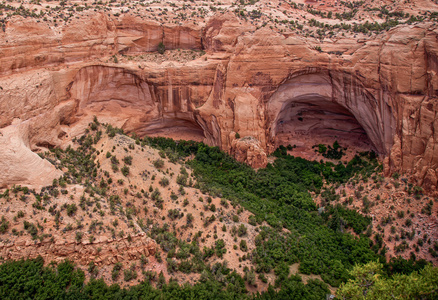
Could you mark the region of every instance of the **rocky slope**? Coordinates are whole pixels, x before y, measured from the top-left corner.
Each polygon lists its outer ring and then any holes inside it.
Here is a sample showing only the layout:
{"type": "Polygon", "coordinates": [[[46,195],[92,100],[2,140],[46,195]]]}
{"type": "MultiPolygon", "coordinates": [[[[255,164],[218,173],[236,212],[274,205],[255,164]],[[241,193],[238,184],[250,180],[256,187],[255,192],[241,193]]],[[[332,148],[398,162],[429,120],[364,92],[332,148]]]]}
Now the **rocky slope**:
{"type": "MultiPolygon", "coordinates": [[[[70,260],[86,272],[87,278],[94,277],[104,278],[107,283],[135,284],[137,277],[142,278],[147,274],[156,276],[161,273],[167,279],[174,277],[180,281],[193,283],[199,279],[201,272],[193,266],[195,260],[190,257],[195,252],[198,259],[202,258],[202,264],[214,264],[226,260],[241,275],[247,274],[247,268],[255,269],[255,263],[248,259],[255,247],[255,239],[262,227],[254,221],[254,215],[228,200],[209,196],[201,191],[191,170],[186,168],[184,162],[177,153],[160,151],[127,136],[117,133],[109,135],[107,126],[99,124],[96,119],[88,128],[90,134],[75,140],[72,147],[65,151],[58,149],[41,153],[46,162],[50,161],[57,170],[65,175],[60,177],[38,192],[19,185],[0,193],[0,261],[42,257],[46,263],[70,260]],[[129,275],[121,276],[123,269],[136,275],[128,280],[129,275]],[[201,253],[202,248],[204,253],[213,250],[204,257],[201,253]],[[121,274],[113,275],[118,267],[121,274]],[[184,270],[184,263],[190,265],[184,270]],[[223,253],[215,255],[221,249],[223,253]],[[217,245],[223,243],[222,248],[217,245]]],[[[250,290],[266,290],[268,283],[254,278],[254,283],[248,286],[250,290]]],[[[273,273],[267,276],[271,285],[275,277],[273,273]]]]}
{"type": "MultiPolygon", "coordinates": [[[[42,186],[52,181],[58,174],[29,151],[67,145],[71,139],[82,134],[92,115],[139,135],[154,134],[203,140],[210,145],[217,145],[257,168],[267,163],[267,155],[280,144],[291,144],[305,148],[318,143],[339,140],[354,147],[374,149],[384,158],[386,173],[400,172],[408,175],[413,182],[434,191],[438,183],[438,164],[436,126],[438,79],[437,75],[438,30],[433,22],[411,22],[378,34],[338,35],[322,38],[305,37],[299,32],[261,26],[255,20],[240,18],[233,13],[209,13],[208,18],[196,23],[146,20],[130,11],[115,15],[86,11],[58,25],[33,18],[11,17],[4,22],[4,30],[0,32],[0,121],[2,170],[7,170],[0,178],[0,187],[18,182],[42,186]],[[158,50],[161,42],[168,51],[178,53],[182,48],[193,52],[186,60],[155,61],[145,56],[158,50]],[[47,172],[45,179],[34,172],[47,172]],[[11,143],[11,133],[18,142],[11,143]],[[250,137],[242,142],[235,140],[250,137]]],[[[295,10],[289,7],[284,18],[294,16],[295,10]]],[[[264,12],[266,2],[260,1],[259,8],[264,12]]]]}

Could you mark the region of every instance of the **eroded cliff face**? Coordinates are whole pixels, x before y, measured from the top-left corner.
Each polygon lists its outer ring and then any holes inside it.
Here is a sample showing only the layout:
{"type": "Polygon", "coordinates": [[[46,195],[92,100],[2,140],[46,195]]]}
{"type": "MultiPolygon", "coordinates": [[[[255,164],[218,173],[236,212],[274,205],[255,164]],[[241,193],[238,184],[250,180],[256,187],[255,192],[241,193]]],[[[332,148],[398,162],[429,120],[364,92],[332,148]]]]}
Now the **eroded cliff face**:
{"type": "MultiPolygon", "coordinates": [[[[67,145],[70,139],[81,134],[94,114],[103,122],[108,122],[140,135],[152,134],[195,139],[218,146],[257,168],[266,164],[268,154],[281,144],[301,145],[336,140],[359,147],[374,149],[383,156],[387,173],[400,172],[409,174],[415,183],[434,190],[438,182],[437,125],[438,65],[438,29],[432,24],[398,26],[374,40],[360,41],[339,38],[321,43],[295,35],[280,35],[266,28],[258,29],[227,14],[213,16],[205,27],[166,26],[128,16],[116,20],[102,14],[95,14],[91,19],[79,19],[55,32],[44,24],[18,18],[7,24],[5,32],[0,34],[0,87],[0,132],[5,136],[12,126],[25,126],[19,136],[28,149],[67,145]],[[202,49],[207,53],[197,59],[186,62],[175,61],[160,63],[136,61],[129,58],[156,50],[161,41],[169,49],[202,49]],[[116,62],[112,56],[123,54],[129,59],[116,62]]],[[[8,139],[3,139],[0,156],[11,161],[8,139]]],[[[30,171],[28,175],[19,177],[23,184],[35,184],[30,171]]],[[[15,183],[5,176],[0,178],[1,186],[15,183]]],[[[50,166],[40,165],[39,170],[50,171],[50,166]]],[[[50,183],[55,173],[39,184],[50,183]]],[[[24,166],[28,160],[24,158],[20,160],[24,166]]]]}

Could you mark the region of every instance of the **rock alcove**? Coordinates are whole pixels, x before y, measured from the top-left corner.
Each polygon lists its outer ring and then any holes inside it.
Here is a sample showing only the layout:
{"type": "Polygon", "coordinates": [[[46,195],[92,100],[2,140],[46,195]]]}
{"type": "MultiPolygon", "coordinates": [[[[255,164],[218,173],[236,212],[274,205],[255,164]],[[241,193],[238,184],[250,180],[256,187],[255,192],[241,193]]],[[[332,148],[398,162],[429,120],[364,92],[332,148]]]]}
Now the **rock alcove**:
{"type": "Polygon", "coordinates": [[[373,150],[383,154],[387,153],[388,145],[386,141],[390,139],[391,133],[387,131],[391,129],[392,115],[390,108],[379,109],[379,102],[361,86],[357,79],[347,74],[340,74],[325,72],[295,75],[285,81],[271,97],[267,104],[268,117],[270,121],[269,139],[276,148],[280,145],[295,145],[304,152],[309,150],[313,145],[321,143],[326,144],[332,144],[336,141],[347,147],[362,151],[373,150]]]}
{"type": "MultiPolygon", "coordinates": [[[[335,139],[359,143],[382,154],[385,175],[396,172],[407,175],[415,184],[436,191],[438,179],[437,132],[437,52],[437,28],[432,24],[422,23],[400,26],[365,39],[345,38],[315,44],[316,40],[303,38],[295,33],[273,33],[268,27],[256,28],[230,14],[217,13],[202,25],[162,25],[129,15],[117,17],[97,12],[90,15],[78,16],[58,32],[33,18],[19,18],[7,24],[1,40],[9,42],[1,46],[2,54],[0,68],[0,124],[2,168],[0,187],[20,182],[31,185],[54,169],[40,161],[37,169],[40,173],[26,174],[33,161],[41,160],[33,151],[44,151],[52,147],[67,147],[70,140],[83,134],[94,114],[101,121],[141,135],[153,133],[175,138],[202,140],[213,146],[217,146],[256,168],[264,166],[270,153],[280,144],[298,144],[300,137],[303,142],[331,144],[335,139]],[[162,41],[167,49],[202,49],[203,53],[193,53],[193,57],[172,54],[164,60],[154,60],[155,52],[162,41]],[[16,137],[17,145],[11,142],[16,137]]],[[[54,177],[46,175],[43,184],[50,184],[54,177]]]]}
{"type": "Polygon", "coordinates": [[[80,70],[71,85],[70,92],[71,98],[79,103],[76,114],[79,118],[83,115],[96,115],[101,120],[122,128],[128,132],[134,132],[141,137],[147,135],[199,141],[203,141],[205,137],[204,130],[196,119],[190,99],[188,94],[182,96],[177,93],[163,93],[159,86],[150,83],[147,79],[125,69],[120,68],[97,66],[90,66],[80,70]]]}

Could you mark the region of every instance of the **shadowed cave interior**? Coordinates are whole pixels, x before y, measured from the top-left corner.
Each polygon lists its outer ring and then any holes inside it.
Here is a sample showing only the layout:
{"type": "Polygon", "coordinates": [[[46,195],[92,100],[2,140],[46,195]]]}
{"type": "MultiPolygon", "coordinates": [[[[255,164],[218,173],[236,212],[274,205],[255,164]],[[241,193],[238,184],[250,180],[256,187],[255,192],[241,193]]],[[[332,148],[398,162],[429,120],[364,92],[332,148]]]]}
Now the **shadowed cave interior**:
{"type": "Polygon", "coordinates": [[[340,143],[342,147],[346,147],[351,150],[358,151],[370,151],[375,149],[366,132],[351,112],[340,104],[330,101],[320,96],[310,96],[306,96],[298,97],[286,103],[281,110],[277,118],[275,125],[275,147],[282,145],[295,145],[294,155],[301,156],[308,158],[313,158],[314,150],[311,149],[313,145],[322,144],[332,145],[336,140],[340,143]]]}
{"type": "Polygon", "coordinates": [[[149,123],[145,126],[136,130],[136,133],[140,136],[162,137],[171,138],[177,140],[191,140],[195,141],[200,142],[204,141],[205,136],[202,128],[196,121],[177,118],[172,119],[164,119],[154,122],[149,123]]]}

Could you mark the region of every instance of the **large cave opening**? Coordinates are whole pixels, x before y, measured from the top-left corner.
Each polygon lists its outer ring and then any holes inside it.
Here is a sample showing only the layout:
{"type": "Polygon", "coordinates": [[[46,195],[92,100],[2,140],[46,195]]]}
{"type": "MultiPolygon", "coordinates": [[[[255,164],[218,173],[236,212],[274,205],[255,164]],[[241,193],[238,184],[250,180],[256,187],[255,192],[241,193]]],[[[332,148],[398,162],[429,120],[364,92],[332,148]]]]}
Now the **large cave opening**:
{"type": "Polygon", "coordinates": [[[315,151],[311,150],[313,146],[318,144],[333,145],[336,141],[342,146],[348,148],[351,152],[376,150],[363,127],[359,123],[352,113],[344,107],[336,103],[328,101],[322,97],[317,95],[307,95],[295,98],[294,101],[288,102],[280,112],[276,122],[275,143],[275,147],[282,145],[286,146],[289,145],[295,146],[293,153],[296,155],[311,158],[316,156],[315,151]]]}
{"type": "Polygon", "coordinates": [[[271,97],[267,103],[269,134],[268,138],[273,150],[280,146],[294,146],[290,154],[312,160],[321,158],[315,146],[321,144],[332,145],[337,141],[342,147],[347,148],[347,159],[358,152],[367,151],[374,151],[378,153],[385,153],[391,121],[391,114],[386,107],[379,107],[378,101],[355,78],[345,74],[321,73],[311,73],[297,76],[285,81],[271,97]]]}

